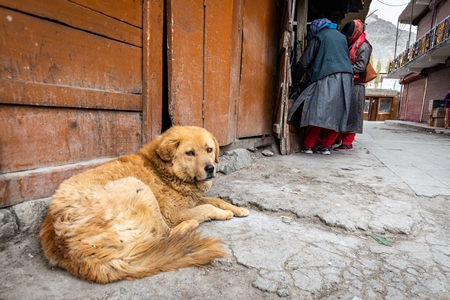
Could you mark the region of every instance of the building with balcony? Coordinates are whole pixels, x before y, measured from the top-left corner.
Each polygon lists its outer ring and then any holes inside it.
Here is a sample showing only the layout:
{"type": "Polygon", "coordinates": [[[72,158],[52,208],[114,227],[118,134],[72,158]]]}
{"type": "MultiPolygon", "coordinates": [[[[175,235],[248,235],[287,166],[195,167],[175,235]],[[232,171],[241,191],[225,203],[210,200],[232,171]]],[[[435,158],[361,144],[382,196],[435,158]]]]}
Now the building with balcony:
{"type": "Polygon", "coordinates": [[[450,0],[412,0],[407,6],[399,17],[398,23],[417,26],[417,39],[409,43],[405,49],[397,47],[396,56],[391,63],[388,78],[400,79],[402,86],[399,116],[400,120],[419,122],[427,122],[429,114],[429,100],[442,99],[450,89],[450,0]]]}

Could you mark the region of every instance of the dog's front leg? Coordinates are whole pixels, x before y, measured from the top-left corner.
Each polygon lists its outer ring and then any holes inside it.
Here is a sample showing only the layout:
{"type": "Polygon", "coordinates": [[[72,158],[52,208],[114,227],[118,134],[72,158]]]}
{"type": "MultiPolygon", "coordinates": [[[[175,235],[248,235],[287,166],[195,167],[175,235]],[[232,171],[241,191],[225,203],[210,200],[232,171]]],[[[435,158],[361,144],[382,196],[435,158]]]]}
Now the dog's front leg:
{"type": "Polygon", "coordinates": [[[214,206],[210,204],[202,204],[195,207],[188,209],[183,210],[185,211],[180,212],[180,217],[182,221],[189,220],[195,220],[199,223],[210,220],[227,220],[233,218],[234,213],[230,210],[224,210],[214,206]]]}
{"type": "Polygon", "coordinates": [[[244,217],[249,215],[249,210],[245,208],[236,206],[228,203],[223,200],[218,198],[208,197],[202,197],[201,200],[204,203],[210,204],[221,209],[226,210],[232,211],[235,216],[244,217]]]}

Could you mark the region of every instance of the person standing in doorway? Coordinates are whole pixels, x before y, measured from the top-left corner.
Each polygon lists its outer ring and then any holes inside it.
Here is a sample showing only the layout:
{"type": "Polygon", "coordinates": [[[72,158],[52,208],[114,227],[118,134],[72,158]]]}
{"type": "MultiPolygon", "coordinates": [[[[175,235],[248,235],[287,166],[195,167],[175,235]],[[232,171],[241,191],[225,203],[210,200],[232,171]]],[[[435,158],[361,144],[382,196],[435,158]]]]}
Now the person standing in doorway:
{"type": "Polygon", "coordinates": [[[366,38],[366,35],[364,31],[364,23],[358,19],[356,20],[352,20],[345,24],[341,31],[347,38],[349,49],[350,62],[351,62],[354,75],[354,95],[356,103],[356,107],[352,111],[349,116],[350,122],[357,122],[357,130],[354,132],[342,132],[340,135],[341,143],[342,144],[332,150],[345,152],[353,150],[353,143],[356,133],[363,133],[363,123],[365,99],[365,87],[366,69],[369,62],[372,51],[372,47],[366,38]]]}
{"type": "Polygon", "coordinates": [[[305,127],[302,152],[308,154],[313,153],[313,149],[318,143],[317,153],[329,155],[333,143],[340,131],[349,131],[356,130],[356,124],[349,124],[347,120],[352,99],[353,87],[353,73],[348,53],[348,47],[346,39],[337,29],[337,25],[326,18],[314,20],[310,25],[307,38],[308,44],[304,53],[296,65],[295,72],[293,78],[293,83],[298,85],[306,72],[306,88],[296,99],[288,114],[288,123],[294,127],[305,127]],[[303,109],[300,108],[303,103],[303,109]]]}

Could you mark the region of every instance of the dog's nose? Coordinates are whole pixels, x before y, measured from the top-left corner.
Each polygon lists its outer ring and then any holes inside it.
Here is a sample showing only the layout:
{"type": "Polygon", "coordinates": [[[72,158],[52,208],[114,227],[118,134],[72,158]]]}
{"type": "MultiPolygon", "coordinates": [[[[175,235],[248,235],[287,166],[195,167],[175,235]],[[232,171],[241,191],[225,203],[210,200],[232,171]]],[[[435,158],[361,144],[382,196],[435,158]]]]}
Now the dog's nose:
{"type": "Polygon", "coordinates": [[[212,173],[214,172],[214,168],[216,168],[211,164],[207,164],[204,169],[207,173],[212,173]]]}

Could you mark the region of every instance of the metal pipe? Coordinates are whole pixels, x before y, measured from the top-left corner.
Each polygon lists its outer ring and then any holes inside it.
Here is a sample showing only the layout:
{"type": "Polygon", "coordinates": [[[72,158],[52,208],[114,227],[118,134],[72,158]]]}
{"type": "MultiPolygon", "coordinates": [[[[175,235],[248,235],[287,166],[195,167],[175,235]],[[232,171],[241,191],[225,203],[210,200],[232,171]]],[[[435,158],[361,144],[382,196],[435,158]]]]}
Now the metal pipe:
{"type": "Polygon", "coordinates": [[[398,41],[399,29],[399,19],[397,22],[396,37],[395,44],[394,53],[394,57],[393,55],[394,59],[395,59],[397,55],[397,45],[398,41]]]}
{"type": "Polygon", "coordinates": [[[413,17],[414,6],[415,0],[412,0],[411,12],[410,19],[410,27],[408,40],[407,44],[406,49],[408,49],[410,44],[411,34],[412,29],[413,17]]]}

